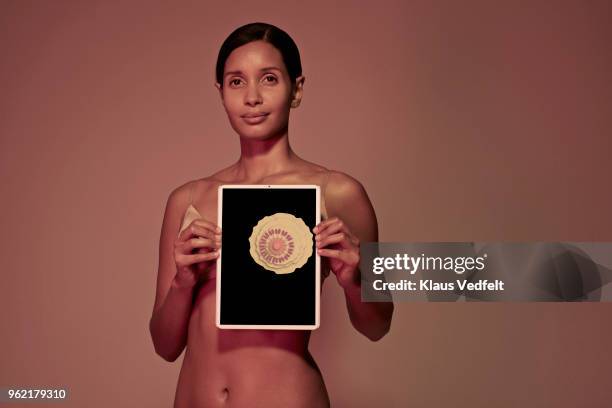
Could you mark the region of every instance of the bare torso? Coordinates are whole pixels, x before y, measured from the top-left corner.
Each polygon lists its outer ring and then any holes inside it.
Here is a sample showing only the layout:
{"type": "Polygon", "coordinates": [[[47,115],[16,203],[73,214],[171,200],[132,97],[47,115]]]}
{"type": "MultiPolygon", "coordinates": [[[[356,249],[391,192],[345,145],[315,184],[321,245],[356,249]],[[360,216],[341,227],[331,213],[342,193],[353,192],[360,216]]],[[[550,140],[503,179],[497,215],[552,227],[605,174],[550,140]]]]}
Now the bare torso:
{"type": "MultiPolygon", "coordinates": [[[[243,407],[255,408],[259,407],[308,408],[329,407],[329,399],[322,376],[308,349],[310,331],[282,330],[219,330],[215,324],[215,309],[216,269],[213,264],[208,277],[200,281],[195,290],[192,310],[189,323],[186,350],[177,385],[174,408],[243,407]]],[[[231,172],[222,171],[209,178],[195,181],[193,193],[193,204],[204,218],[217,224],[217,187],[222,184],[316,184],[322,186],[328,174],[327,170],[312,163],[301,167],[299,171],[267,177],[254,183],[231,178],[231,172]]],[[[329,275],[329,263],[322,257],[322,277],[329,275]]],[[[321,206],[322,219],[328,218],[324,201],[321,206]]]]}

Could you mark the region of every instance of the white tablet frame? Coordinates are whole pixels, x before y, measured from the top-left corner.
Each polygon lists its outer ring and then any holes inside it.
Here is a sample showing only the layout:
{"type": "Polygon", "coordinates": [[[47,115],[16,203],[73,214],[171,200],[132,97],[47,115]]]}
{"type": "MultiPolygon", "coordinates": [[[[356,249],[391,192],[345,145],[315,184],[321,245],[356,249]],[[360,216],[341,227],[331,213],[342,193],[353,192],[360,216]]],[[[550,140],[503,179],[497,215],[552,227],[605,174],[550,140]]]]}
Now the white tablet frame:
{"type": "MultiPolygon", "coordinates": [[[[315,325],[245,325],[221,324],[220,319],[221,275],[222,276],[221,264],[223,247],[219,248],[219,255],[216,261],[216,326],[220,329],[259,329],[282,330],[314,330],[320,327],[320,303],[321,281],[320,256],[314,247],[315,263],[315,325]]],[[[321,221],[321,209],[320,211],[321,193],[319,185],[256,185],[234,184],[226,184],[218,187],[218,210],[217,215],[218,221],[218,225],[222,230],[222,214],[222,198],[224,189],[251,189],[255,188],[264,189],[316,189],[316,224],[318,225],[321,221]]]]}

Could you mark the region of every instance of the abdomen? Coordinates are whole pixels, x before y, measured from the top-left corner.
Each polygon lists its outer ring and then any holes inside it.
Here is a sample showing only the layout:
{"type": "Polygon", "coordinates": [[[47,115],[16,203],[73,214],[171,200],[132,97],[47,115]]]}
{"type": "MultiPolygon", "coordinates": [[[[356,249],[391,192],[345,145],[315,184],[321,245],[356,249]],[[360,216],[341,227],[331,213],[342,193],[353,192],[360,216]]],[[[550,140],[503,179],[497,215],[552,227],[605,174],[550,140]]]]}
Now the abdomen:
{"type": "Polygon", "coordinates": [[[329,407],[329,400],[322,376],[308,351],[309,331],[280,330],[220,330],[215,325],[215,279],[202,285],[197,294],[190,319],[187,345],[176,391],[175,408],[221,407],[312,408],[329,407]]]}

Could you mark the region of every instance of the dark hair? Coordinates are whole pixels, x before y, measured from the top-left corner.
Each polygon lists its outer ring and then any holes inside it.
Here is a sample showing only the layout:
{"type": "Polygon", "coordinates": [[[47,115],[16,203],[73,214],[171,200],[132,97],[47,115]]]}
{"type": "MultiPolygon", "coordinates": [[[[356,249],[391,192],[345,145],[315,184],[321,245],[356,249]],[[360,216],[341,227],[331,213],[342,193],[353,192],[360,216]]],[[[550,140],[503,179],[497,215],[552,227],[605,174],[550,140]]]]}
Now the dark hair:
{"type": "Polygon", "coordinates": [[[256,22],[241,26],[232,32],[223,43],[220,49],[216,65],[216,81],[223,86],[223,75],[226,61],[233,50],[241,46],[254,41],[262,40],[269,43],[279,50],[290,77],[293,82],[302,74],[301,60],[298,48],[294,41],[286,32],[275,26],[267,23],[256,22]]]}

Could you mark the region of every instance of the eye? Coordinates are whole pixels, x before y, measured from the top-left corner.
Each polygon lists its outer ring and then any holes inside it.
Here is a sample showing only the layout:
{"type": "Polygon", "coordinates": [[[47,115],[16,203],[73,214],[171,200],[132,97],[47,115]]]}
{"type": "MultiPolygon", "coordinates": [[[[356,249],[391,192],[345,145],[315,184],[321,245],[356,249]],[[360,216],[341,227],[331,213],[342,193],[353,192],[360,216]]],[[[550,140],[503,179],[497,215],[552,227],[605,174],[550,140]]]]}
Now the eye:
{"type": "Polygon", "coordinates": [[[242,81],[240,78],[234,78],[229,80],[229,85],[232,87],[236,87],[240,85],[242,81]]]}
{"type": "Polygon", "coordinates": [[[265,83],[273,84],[278,82],[278,79],[273,75],[266,75],[263,80],[264,80],[265,83]]]}

